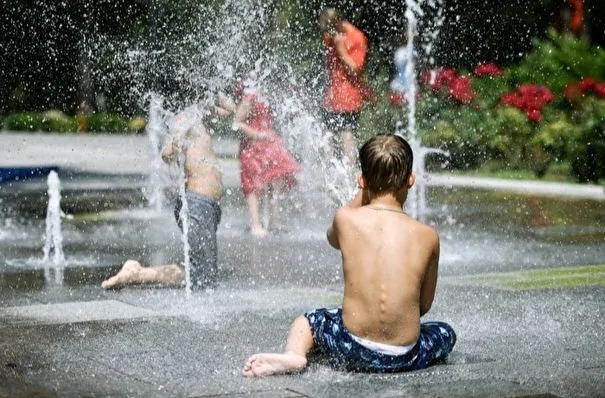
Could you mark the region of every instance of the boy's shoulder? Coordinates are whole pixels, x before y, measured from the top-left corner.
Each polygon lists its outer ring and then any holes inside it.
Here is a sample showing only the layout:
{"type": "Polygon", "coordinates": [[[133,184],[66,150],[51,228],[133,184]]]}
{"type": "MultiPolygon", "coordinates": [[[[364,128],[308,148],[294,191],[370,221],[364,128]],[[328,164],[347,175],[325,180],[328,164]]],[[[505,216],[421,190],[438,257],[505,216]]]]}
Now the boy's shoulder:
{"type": "Polygon", "coordinates": [[[421,221],[415,219],[410,216],[406,215],[406,217],[401,218],[401,223],[407,224],[409,229],[413,231],[414,233],[419,234],[425,235],[428,237],[438,238],[438,234],[437,230],[433,227],[421,221]]]}

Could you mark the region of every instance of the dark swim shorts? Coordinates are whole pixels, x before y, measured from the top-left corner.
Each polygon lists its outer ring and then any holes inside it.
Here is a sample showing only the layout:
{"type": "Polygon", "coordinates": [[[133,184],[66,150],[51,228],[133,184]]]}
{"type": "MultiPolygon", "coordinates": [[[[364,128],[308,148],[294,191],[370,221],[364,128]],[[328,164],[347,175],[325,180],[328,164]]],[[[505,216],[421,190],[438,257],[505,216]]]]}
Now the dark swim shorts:
{"type": "MultiPolygon", "coordinates": [[[[189,213],[188,238],[190,262],[190,280],[192,288],[212,288],[216,286],[217,272],[217,241],[216,236],[217,228],[221,218],[221,210],[219,204],[214,200],[206,196],[192,192],[187,192],[186,197],[189,213]]],[[[180,219],[180,211],[182,207],[182,203],[179,196],[175,208],[175,216],[179,227],[182,231],[182,223],[180,219]]]]}
{"type": "Polygon", "coordinates": [[[427,322],[421,324],[419,339],[410,351],[402,355],[389,355],[369,349],[355,341],[343,323],[341,308],[328,309],[322,308],[306,312],[305,316],[309,322],[315,344],[319,351],[328,356],[333,366],[351,371],[385,373],[402,372],[422,369],[447,358],[456,342],[456,335],[451,326],[443,322],[427,322]]]}

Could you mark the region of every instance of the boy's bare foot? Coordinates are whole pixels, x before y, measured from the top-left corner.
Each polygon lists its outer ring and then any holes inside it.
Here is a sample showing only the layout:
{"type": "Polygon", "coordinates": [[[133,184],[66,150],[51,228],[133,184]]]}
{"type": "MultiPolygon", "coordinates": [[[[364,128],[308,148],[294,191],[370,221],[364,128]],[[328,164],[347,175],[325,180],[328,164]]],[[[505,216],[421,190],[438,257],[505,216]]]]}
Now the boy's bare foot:
{"type": "Polygon", "coordinates": [[[303,356],[290,353],[286,353],[282,354],[256,354],[251,356],[246,362],[243,369],[243,375],[247,377],[254,377],[296,372],[304,369],[307,364],[307,359],[303,356]]]}
{"type": "Polygon", "coordinates": [[[259,238],[265,237],[267,234],[267,230],[265,229],[261,226],[253,226],[255,227],[251,227],[250,232],[252,236],[259,238]]]}
{"type": "Polygon", "coordinates": [[[137,276],[139,272],[142,268],[141,264],[137,261],[133,260],[127,260],[124,264],[120,271],[115,275],[102,282],[102,288],[107,289],[117,288],[133,283],[137,281],[137,276]]]}

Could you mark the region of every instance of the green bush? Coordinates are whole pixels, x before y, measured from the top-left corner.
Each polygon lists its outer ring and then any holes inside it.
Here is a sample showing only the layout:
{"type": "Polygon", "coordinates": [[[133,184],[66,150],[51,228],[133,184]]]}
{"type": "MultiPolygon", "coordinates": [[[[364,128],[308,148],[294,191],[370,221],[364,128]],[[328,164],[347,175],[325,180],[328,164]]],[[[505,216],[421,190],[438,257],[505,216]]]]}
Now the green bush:
{"type": "Polygon", "coordinates": [[[566,97],[565,88],[589,77],[601,82],[605,81],[605,51],[573,37],[551,34],[549,39],[536,43],[534,51],[518,64],[506,70],[503,76],[472,77],[472,91],[477,96],[468,103],[461,103],[453,100],[444,88],[436,93],[425,87],[421,87],[422,95],[418,105],[418,125],[424,145],[444,149],[450,153],[450,166],[457,169],[475,168],[488,162],[492,168],[520,170],[532,170],[536,176],[542,177],[552,164],[568,163],[571,167],[570,174],[580,181],[597,181],[605,176],[605,99],[599,99],[596,91],[581,93],[570,102],[566,97]],[[520,85],[540,85],[552,90],[555,100],[539,108],[537,118],[526,107],[522,110],[501,104],[502,94],[517,90],[520,85]]]}
{"type": "Polygon", "coordinates": [[[126,133],[131,132],[127,120],[115,114],[103,114],[100,113],[96,114],[92,114],[88,115],[87,123],[88,131],[92,132],[107,133],[126,133]]]}
{"type": "Polygon", "coordinates": [[[570,130],[567,147],[568,157],[571,163],[571,173],[581,182],[597,182],[601,178],[605,178],[605,99],[600,99],[588,97],[575,107],[571,116],[574,123],[574,128],[570,130]]]}
{"type": "Polygon", "coordinates": [[[549,87],[556,93],[562,93],[564,88],[569,82],[578,81],[590,76],[598,80],[605,80],[605,50],[596,46],[592,46],[584,40],[578,39],[571,35],[559,35],[551,31],[547,40],[536,41],[534,49],[519,65],[508,70],[505,76],[511,87],[529,83],[544,85],[549,87]]]}
{"type": "Polygon", "coordinates": [[[46,132],[71,133],[76,132],[78,126],[77,121],[75,118],[67,116],[63,112],[55,110],[50,110],[42,114],[42,130],[46,132]]]}
{"type": "Polygon", "coordinates": [[[43,117],[40,113],[22,113],[14,114],[6,116],[4,121],[4,125],[7,130],[24,131],[28,131],[35,132],[42,131],[43,117]]]}
{"type": "MultiPolygon", "coordinates": [[[[8,115],[0,120],[0,129],[19,131],[62,133],[74,133],[78,131],[78,116],[69,116],[58,110],[50,110],[43,113],[23,113],[8,115]]],[[[87,132],[94,133],[132,133],[137,134],[144,133],[146,122],[144,117],[139,116],[131,119],[123,118],[115,114],[91,114],[86,116],[87,120],[86,124],[87,132]]]]}

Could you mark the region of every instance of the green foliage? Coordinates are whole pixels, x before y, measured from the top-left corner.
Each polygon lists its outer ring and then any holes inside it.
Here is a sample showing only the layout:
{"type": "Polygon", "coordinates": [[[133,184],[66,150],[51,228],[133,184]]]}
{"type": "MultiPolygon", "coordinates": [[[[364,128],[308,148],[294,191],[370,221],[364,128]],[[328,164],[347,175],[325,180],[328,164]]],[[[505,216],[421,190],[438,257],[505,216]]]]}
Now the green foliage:
{"type": "Polygon", "coordinates": [[[449,153],[449,166],[458,169],[463,169],[476,166],[481,160],[485,154],[485,148],[481,140],[484,123],[482,123],[483,115],[475,108],[470,106],[448,103],[439,109],[435,108],[436,100],[429,97],[419,105],[419,114],[427,117],[418,121],[419,129],[424,145],[441,149],[449,153]]]}
{"type": "Polygon", "coordinates": [[[582,80],[587,77],[593,77],[599,80],[605,80],[605,50],[596,46],[592,46],[587,42],[569,35],[558,35],[550,30],[548,40],[536,41],[534,50],[526,57],[522,61],[519,65],[508,70],[506,78],[511,86],[530,83],[549,86],[555,93],[562,93],[563,89],[569,82],[582,80]]]}
{"type": "Polygon", "coordinates": [[[88,130],[90,131],[102,133],[125,133],[130,132],[128,126],[128,121],[125,119],[115,114],[98,113],[89,115],[87,121],[88,130]]]}
{"type": "Polygon", "coordinates": [[[38,113],[31,112],[29,113],[21,113],[9,115],[5,117],[4,125],[7,130],[28,131],[33,132],[42,130],[43,116],[38,113]]]}
{"type": "Polygon", "coordinates": [[[552,162],[558,162],[566,156],[569,135],[573,130],[574,126],[570,124],[565,115],[561,114],[561,119],[552,122],[541,124],[530,140],[528,145],[532,159],[531,167],[538,177],[543,177],[552,162]]]}
{"type": "MultiPolygon", "coordinates": [[[[52,110],[42,113],[23,113],[8,115],[2,121],[2,128],[12,131],[18,131],[60,133],[74,133],[78,131],[78,116],[69,116],[59,111],[52,110]]],[[[94,133],[132,133],[137,134],[144,133],[146,123],[145,118],[140,116],[127,119],[115,114],[91,114],[86,116],[87,120],[87,132],[94,133]]]]}
{"type": "Polygon", "coordinates": [[[570,130],[570,135],[568,139],[568,157],[571,162],[571,171],[576,178],[581,182],[598,182],[599,179],[605,177],[605,99],[597,99],[592,97],[588,97],[573,109],[571,117],[574,123],[574,128],[570,130]]]}
{"type": "Polygon", "coordinates": [[[77,131],[78,125],[77,121],[74,117],[70,117],[59,111],[53,110],[42,113],[42,122],[41,129],[46,132],[55,132],[62,133],[73,132],[77,131]]]}
{"type": "Polygon", "coordinates": [[[587,93],[578,97],[573,104],[565,100],[564,89],[569,83],[576,83],[586,77],[592,77],[599,81],[605,81],[605,50],[591,46],[582,40],[567,36],[557,36],[552,33],[548,40],[537,42],[534,51],[517,65],[509,68],[502,77],[473,77],[472,88],[477,95],[470,105],[458,104],[449,99],[443,92],[435,93],[425,89],[418,105],[418,126],[424,145],[444,149],[450,153],[450,166],[457,169],[473,168],[488,163],[493,168],[516,170],[532,170],[536,176],[542,177],[553,164],[570,163],[571,174],[580,181],[596,182],[605,176],[605,99],[598,99],[594,93],[587,93]],[[502,105],[500,99],[504,93],[517,89],[522,84],[539,84],[550,88],[558,99],[541,109],[539,120],[530,121],[526,113],[516,108],[502,105]]]}

